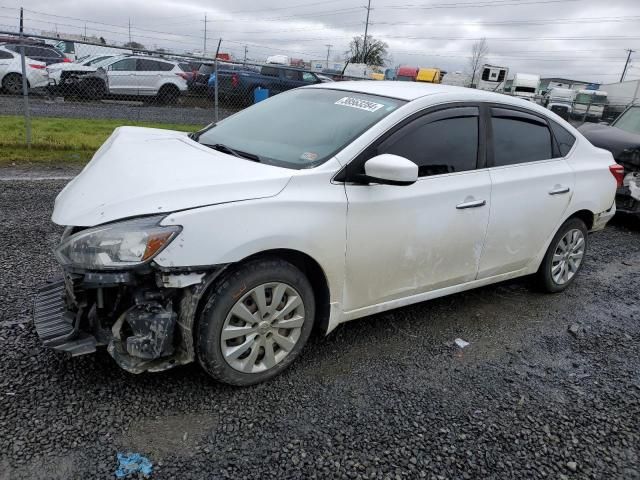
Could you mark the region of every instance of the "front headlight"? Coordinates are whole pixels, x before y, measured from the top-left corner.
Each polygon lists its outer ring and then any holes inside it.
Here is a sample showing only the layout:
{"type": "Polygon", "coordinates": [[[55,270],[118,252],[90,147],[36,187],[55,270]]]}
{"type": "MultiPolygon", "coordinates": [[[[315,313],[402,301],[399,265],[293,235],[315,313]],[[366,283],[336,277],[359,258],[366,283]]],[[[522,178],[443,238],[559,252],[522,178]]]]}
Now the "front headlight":
{"type": "Polygon", "coordinates": [[[126,268],[142,264],[150,260],[173,240],[181,230],[181,226],[160,226],[159,224],[163,217],[154,216],[115,223],[85,230],[65,238],[55,252],[56,257],[63,266],[71,265],[77,267],[91,270],[118,269],[126,268]]]}

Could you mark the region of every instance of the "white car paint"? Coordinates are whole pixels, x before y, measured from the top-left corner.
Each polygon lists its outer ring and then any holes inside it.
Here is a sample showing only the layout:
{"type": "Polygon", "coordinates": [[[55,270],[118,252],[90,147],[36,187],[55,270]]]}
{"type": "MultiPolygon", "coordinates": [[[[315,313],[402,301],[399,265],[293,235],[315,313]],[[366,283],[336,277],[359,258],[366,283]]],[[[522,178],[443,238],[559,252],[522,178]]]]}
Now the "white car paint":
{"type": "Polygon", "coordinates": [[[54,81],[55,83],[59,83],[63,71],[84,72],[93,72],[97,70],[94,64],[102,63],[116,56],[114,55],[103,54],[105,55],[94,55],[87,58],[80,62],[64,62],[52,64],[46,67],[49,77],[49,79],[54,81]]]}
{"type": "Polygon", "coordinates": [[[307,86],[383,95],[408,100],[322,165],[310,169],[292,170],[258,164],[204,148],[181,133],[135,128],[119,128],[82,172],[57,198],[53,218],[57,224],[91,226],[134,216],[170,211],[161,224],[182,226],[182,233],[153,259],[161,267],[198,267],[238,262],[254,254],[276,249],[290,249],[306,254],[320,265],[328,282],[331,306],[328,332],[343,321],[535,272],[555,232],[568,217],[583,209],[594,214],[594,230],[602,228],[615,212],[616,181],[608,169],[614,162],[610,153],[593,147],[576,129],[543,107],[521,99],[471,89],[407,82],[363,81],[307,86]],[[409,117],[430,107],[448,105],[457,102],[483,102],[523,108],[559,123],[577,139],[573,148],[564,158],[423,177],[410,186],[344,184],[335,179],[336,174],[382,134],[409,117]],[[482,208],[459,210],[456,206],[481,201],[482,208]],[[554,189],[568,189],[564,195],[549,195],[554,189]]]}
{"type": "MultiPolygon", "coordinates": [[[[45,63],[27,57],[25,60],[25,65],[27,73],[27,79],[31,88],[45,87],[48,83],[48,76],[45,63]]],[[[0,46],[0,52],[3,52],[0,56],[0,86],[8,74],[14,73],[22,76],[21,55],[0,46]]]]}

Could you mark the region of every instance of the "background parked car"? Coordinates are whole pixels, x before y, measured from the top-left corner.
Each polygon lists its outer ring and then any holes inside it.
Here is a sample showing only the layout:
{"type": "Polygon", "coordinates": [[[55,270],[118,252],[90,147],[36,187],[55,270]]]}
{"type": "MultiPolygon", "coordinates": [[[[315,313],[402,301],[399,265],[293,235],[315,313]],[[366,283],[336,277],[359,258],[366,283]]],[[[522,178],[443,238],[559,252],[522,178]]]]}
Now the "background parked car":
{"type": "MultiPolygon", "coordinates": [[[[18,94],[22,92],[22,78],[21,55],[10,50],[5,47],[0,47],[0,84],[5,92],[12,94],[18,94]]],[[[30,88],[46,87],[48,83],[48,76],[45,63],[26,57],[25,58],[25,65],[27,73],[27,81],[30,88]]]]}
{"type": "Polygon", "coordinates": [[[15,43],[10,44],[5,44],[4,47],[9,50],[21,54],[23,46],[26,57],[46,63],[48,65],[63,62],[72,62],[65,55],[52,46],[43,44],[21,43],[23,44],[15,43]]]}
{"type": "Polygon", "coordinates": [[[624,178],[623,185],[616,191],[616,203],[618,211],[640,215],[640,199],[635,191],[640,187],[640,105],[632,105],[625,110],[611,125],[586,123],[578,129],[593,145],[610,151],[617,162],[624,167],[624,178]]]}
{"type": "MultiPolygon", "coordinates": [[[[215,63],[211,62],[212,63],[201,63],[195,75],[188,82],[189,90],[195,93],[205,93],[208,91],[210,96],[213,96],[213,90],[209,90],[215,80],[215,63]]],[[[218,70],[220,74],[228,74],[241,71],[258,71],[256,68],[248,66],[231,64],[220,62],[218,64],[218,70]]]]}
{"type": "Polygon", "coordinates": [[[323,83],[315,73],[288,67],[282,67],[278,65],[265,65],[257,72],[249,70],[235,71],[219,71],[218,87],[220,96],[239,100],[245,103],[253,103],[254,93],[257,89],[268,89],[270,96],[299,87],[307,85],[323,83]]]}
{"type": "Polygon", "coordinates": [[[69,95],[81,93],[78,83],[78,78],[83,75],[94,72],[103,64],[107,64],[117,56],[111,55],[96,55],[86,57],[77,62],[66,62],[54,64],[47,66],[47,70],[49,77],[49,90],[53,93],[59,95],[69,95]]]}
{"type": "Polygon", "coordinates": [[[79,66],[62,71],[59,84],[67,85],[65,89],[83,96],[99,99],[107,95],[118,95],[156,97],[163,103],[174,103],[187,88],[186,74],[176,62],[152,57],[132,56],[127,55],[112,58],[91,66],[79,66]]]}

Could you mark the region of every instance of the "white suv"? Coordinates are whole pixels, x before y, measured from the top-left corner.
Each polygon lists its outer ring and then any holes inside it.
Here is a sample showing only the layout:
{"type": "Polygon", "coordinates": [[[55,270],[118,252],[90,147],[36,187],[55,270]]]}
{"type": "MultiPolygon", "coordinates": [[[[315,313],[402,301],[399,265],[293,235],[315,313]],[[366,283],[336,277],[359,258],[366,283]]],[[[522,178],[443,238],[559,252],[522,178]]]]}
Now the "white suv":
{"type": "Polygon", "coordinates": [[[132,56],[119,59],[103,66],[107,72],[109,93],[116,95],[156,96],[166,102],[175,101],[181,93],[187,91],[186,75],[176,62],[149,57],[136,57],[132,56]]]}
{"type": "Polygon", "coordinates": [[[141,56],[116,56],[111,58],[104,59],[91,65],[71,64],[63,69],[51,69],[52,81],[66,92],[86,95],[98,99],[105,95],[157,97],[163,103],[174,103],[182,93],[187,91],[187,75],[179,66],[177,62],[151,57],[141,56]]]}
{"type": "Polygon", "coordinates": [[[602,230],[615,213],[614,196],[624,172],[608,152],[592,146],[579,132],[552,112],[532,103],[498,94],[463,88],[404,82],[337,82],[296,89],[261,102],[195,134],[129,127],[118,128],[83,171],[57,196],[52,221],[67,228],[55,253],[66,275],[42,288],[36,302],[34,322],[44,344],[74,354],[90,353],[103,344],[120,366],[131,372],[158,371],[197,360],[216,379],[240,386],[259,382],[278,374],[298,356],[314,327],[327,334],[344,321],[525,275],[534,275],[544,290],[558,293],[573,283],[586,258],[589,232],[602,230]]]}
{"type": "MultiPolygon", "coordinates": [[[[5,92],[12,94],[20,94],[22,91],[22,78],[21,55],[0,46],[0,85],[5,92]]],[[[27,74],[28,88],[34,88],[44,87],[48,85],[48,76],[45,63],[25,57],[25,66],[27,74]]]]}

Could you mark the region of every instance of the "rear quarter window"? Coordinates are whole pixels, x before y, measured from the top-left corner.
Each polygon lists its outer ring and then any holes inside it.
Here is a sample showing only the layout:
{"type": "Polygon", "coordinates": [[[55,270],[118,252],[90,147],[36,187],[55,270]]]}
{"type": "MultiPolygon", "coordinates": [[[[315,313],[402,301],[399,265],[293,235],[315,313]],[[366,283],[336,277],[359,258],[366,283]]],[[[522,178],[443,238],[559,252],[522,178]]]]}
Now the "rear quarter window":
{"type": "Polygon", "coordinates": [[[569,132],[566,129],[555,122],[550,120],[549,123],[554,136],[558,146],[560,154],[563,157],[567,155],[572,148],[576,140],[576,138],[569,132]]]}

